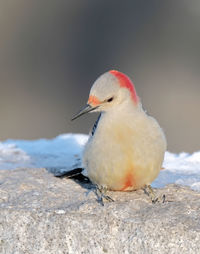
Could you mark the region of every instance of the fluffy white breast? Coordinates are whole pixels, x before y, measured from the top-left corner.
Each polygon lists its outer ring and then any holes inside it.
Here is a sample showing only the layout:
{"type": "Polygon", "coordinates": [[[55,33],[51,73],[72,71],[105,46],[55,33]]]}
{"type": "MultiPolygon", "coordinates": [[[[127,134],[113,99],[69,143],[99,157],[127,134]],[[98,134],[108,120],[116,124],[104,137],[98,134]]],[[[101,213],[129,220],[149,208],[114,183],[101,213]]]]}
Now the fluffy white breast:
{"type": "Polygon", "coordinates": [[[83,155],[83,164],[88,173],[88,175],[92,181],[98,184],[106,186],[111,189],[120,189],[123,184],[125,176],[128,175],[130,170],[134,171],[134,177],[143,184],[150,184],[158,174],[162,163],[166,146],[166,141],[163,133],[156,120],[146,115],[141,107],[136,108],[131,106],[130,102],[128,102],[108,112],[103,113],[93,137],[91,137],[86,145],[83,155]]]}

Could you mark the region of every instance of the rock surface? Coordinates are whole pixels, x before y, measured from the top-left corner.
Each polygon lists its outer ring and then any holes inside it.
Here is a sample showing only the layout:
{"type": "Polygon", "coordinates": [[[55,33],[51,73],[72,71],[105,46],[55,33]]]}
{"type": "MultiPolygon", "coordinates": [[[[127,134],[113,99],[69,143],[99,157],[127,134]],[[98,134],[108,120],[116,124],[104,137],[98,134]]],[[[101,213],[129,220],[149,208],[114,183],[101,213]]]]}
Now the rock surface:
{"type": "Polygon", "coordinates": [[[111,203],[106,203],[103,207],[98,201],[91,184],[81,184],[73,180],[56,178],[44,169],[19,169],[11,171],[5,170],[0,171],[0,253],[5,254],[22,254],[42,253],[46,254],[81,253],[134,253],[138,254],[142,253],[146,254],[157,253],[167,254],[174,253],[199,253],[200,247],[200,193],[193,191],[188,188],[174,185],[170,185],[164,188],[156,191],[157,195],[166,194],[166,203],[160,203],[152,204],[149,198],[141,191],[121,193],[123,192],[109,192],[109,195],[116,201],[111,203]]]}

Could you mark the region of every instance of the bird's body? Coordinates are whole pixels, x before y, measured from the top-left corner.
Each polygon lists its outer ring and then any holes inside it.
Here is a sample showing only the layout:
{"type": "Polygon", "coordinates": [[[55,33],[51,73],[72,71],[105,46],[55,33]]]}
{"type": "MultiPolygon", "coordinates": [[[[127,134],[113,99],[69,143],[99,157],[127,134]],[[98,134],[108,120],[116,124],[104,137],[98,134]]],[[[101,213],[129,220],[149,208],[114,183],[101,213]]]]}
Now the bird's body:
{"type": "Polygon", "coordinates": [[[162,166],[164,155],[166,148],[166,140],[162,130],[156,120],[145,113],[138,98],[133,85],[128,77],[121,73],[116,71],[111,71],[102,75],[94,84],[90,92],[88,103],[90,107],[90,111],[94,109],[102,112],[95,130],[88,140],[83,153],[83,164],[88,176],[93,183],[111,190],[123,191],[134,190],[138,189],[150,184],[158,175],[162,166]]]}

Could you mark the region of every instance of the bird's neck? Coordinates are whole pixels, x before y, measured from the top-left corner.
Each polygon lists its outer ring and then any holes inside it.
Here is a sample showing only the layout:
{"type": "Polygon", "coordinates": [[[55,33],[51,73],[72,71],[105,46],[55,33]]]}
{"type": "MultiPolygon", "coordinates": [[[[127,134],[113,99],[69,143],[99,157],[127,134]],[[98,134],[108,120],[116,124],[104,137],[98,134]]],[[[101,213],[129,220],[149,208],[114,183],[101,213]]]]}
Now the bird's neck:
{"type": "Polygon", "coordinates": [[[112,125],[113,124],[122,124],[126,122],[127,123],[130,121],[139,121],[143,119],[146,115],[142,108],[142,106],[139,102],[137,105],[134,105],[132,101],[125,101],[125,102],[118,105],[117,105],[108,111],[102,113],[102,115],[101,119],[107,123],[112,125]]]}
{"type": "Polygon", "coordinates": [[[146,115],[141,106],[141,105],[136,108],[133,104],[126,103],[122,103],[124,104],[119,105],[113,109],[108,110],[110,111],[102,112],[100,120],[99,120],[97,128],[95,132],[95,136],[93,137],[99,137],[99,134],[105,140],[109,140],[110,138],[126,134],[129,135],[130,133],[130,128],[132,132],[138,130],[141,126],[145,125],[146,119],[146,115]]]}

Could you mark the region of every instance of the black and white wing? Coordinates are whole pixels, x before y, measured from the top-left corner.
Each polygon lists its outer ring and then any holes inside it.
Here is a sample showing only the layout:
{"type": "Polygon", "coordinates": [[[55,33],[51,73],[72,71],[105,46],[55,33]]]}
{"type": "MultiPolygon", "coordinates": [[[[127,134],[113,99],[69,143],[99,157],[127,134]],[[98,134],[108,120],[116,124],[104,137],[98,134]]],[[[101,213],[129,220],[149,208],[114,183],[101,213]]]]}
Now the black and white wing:
{"type": "Polygon", "coordinates": [[[96,121],[93,126],[92,131],[91,130],[90,134],[92,137],[94,135],[96,130],[98,126],[99,121],[101,117],[101,115],[100,113],[96,121]]]}

